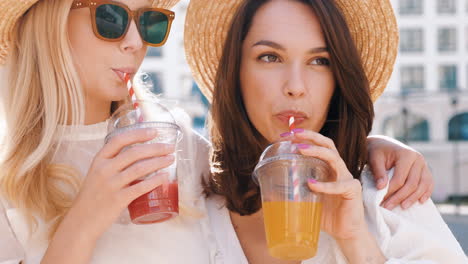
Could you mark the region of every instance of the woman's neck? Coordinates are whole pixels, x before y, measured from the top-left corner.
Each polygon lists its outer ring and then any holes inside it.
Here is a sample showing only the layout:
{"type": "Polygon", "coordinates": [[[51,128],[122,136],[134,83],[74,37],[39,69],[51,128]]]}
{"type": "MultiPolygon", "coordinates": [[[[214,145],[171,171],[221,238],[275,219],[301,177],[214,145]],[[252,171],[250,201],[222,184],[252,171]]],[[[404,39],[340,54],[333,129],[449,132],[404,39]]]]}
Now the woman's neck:
{"type": "Polygon", "coordinates": [[[111,102],[104,102],[102,103],[87,103],[86,106],[85,115],[85,119],[84,121],[85,125],[89,125],[98,123],[103,122],[109,118],[110,116],[111,102]]]}

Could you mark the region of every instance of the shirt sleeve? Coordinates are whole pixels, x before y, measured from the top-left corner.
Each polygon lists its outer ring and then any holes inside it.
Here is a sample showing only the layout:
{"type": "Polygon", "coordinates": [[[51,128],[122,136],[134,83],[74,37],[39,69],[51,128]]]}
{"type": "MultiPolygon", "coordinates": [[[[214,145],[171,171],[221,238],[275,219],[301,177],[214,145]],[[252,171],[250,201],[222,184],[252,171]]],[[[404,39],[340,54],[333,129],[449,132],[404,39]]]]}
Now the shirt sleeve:
{"type": "Polygon", "coordinates": [[[0,198],[0,264],[17,264],[21,262],[24,258],[24,253],[23,249],[21,245],[14,234],[13,230],[11,229],[9,221],[7,217],[6,210],[0,198]]]}
{"type": "MultiPolygon", "coordinates": [[[[447,263],[456,264],[468,264],[468,260],[460,245],[442,218],[433,202],[429,200],[423,204],[417,203],[405,211],[399,207],[392,210],[388,210],[380,206],[388,190],[388,184],[386,189],[381,190],[377,190],[374,183],[373,178],[369,171],[365,171],[362,178],[363,184],[363,196],[366,213],[366,220],[368,223],[370,231],[375,235],[381,249],[388,260],[385,264],[443,264],[447,263]]],[[[393,177],[393,169],[389,173],[389,178],[393,177]]]]}

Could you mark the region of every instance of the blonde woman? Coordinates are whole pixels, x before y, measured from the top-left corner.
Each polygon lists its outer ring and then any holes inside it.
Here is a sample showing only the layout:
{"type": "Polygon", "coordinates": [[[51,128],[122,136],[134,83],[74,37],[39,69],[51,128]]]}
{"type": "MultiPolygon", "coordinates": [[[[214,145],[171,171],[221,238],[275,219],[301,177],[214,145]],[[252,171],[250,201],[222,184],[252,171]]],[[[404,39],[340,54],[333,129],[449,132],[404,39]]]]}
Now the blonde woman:
{"type": "MultiPolygon", "coordinates": [[[[162,223],[142,226],[125,223],[125,209],[132,200],[154,188],[158,183],[157,177],[132,186],[128,183],[142,176],[173,163],[173,148],[156,145],[142,145],[121,152],[125,146],[154,138],[154,131],[145,130],[124,134],[104,145],[108,119],[114,102],[125,100],[128,92],[122,77],[124,73],[135,75],[145,55],[147,45],[161,46],[168,35],[173,14],[169,10],[178,0],[130,0],[114,1],[30,0],[26,1],[2,0],[0,4],[1,22],[0,52],[2,63],[6,61],[7,81],[1,84],[2,93],[1,97],[7,123],[5,157],[0,169],[2,200],[0,211],[0,263],[76,264],[81,263],[210,263],[212,257],[204,232],[205,220],[187,216],[181,211],[182,216],[162,223]],[[161,22],[149,30],[143,26],[152,22],[151,17],[158,17],[161,22]],[[146,16],[136,16],[138,11],[144,8],[146,16]]],[[[180,176],[180,201],[201,211],[204,207],[202,201],[198,201],[200,175],[208,168],[208,144],[186,128],[180,150],[182,155],[178,164],[180,176]]]]}
{"type": "MultiPolygon", "coordinates": [[[[146,145],[121,151],[126,146],[151,139],[155,134],[151,131],[140,131],[122,135],[104,145],[107,121],[116,103],[127,98],[123,75],[136,73],[141,64],[148,45],[161,46],[169,33],[169,23],[156,26],[155,30],[146,30],[137,11],[147,8],[158,18],[168,13],[166,21],[170,22],[170,9],[178,0],[122,0],[118,1],[28,0],[1,0],[0,5],[0,63],[5,65],[6,77],[2,78],[1,95],[7,126],[5,145],[2,149],[5,156],[0,168],[1,205],[0,210],[0,263],[68,263],[214,263],[216,253],[206,217],[198,218],[181,210],[181,217],[163,223],[141,226],[126,224],[119,218],[132,200],[156,186],[158,178],[128,186],[135,179],[173,163],[171,153],[175,150],[155,145],[146,145]]],[[[200,175],[209,173],[209,144],[185,127],[178,164],[180,199],[187,210],[194,209],[198,216],[206,215],[200,175]]],[[[401,191],[403,199],[415,193],[415,201],[429,195],[432,183],[430,175],[410,168],[413,163],[418,168],[426,168],[417,153],[384,141],[375,140],[374,147],[368,150],[378,153],[376,163],[382,167],[393,162],[385,157],[400,156],[401,184],[407,179],[425,183],[422,188],[395,188],[397,194],[401,191]]]]}

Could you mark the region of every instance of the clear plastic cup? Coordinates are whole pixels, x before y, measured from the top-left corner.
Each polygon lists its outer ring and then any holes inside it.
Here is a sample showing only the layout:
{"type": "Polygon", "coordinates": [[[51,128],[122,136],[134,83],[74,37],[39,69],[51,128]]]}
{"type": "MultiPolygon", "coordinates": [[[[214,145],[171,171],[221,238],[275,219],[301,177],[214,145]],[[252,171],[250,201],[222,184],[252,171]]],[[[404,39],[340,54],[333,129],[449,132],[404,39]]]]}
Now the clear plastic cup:
{"type": "Polygon", "coordinates": [[[266,236],[270,255],[274,257],[286,260],[304,260],[312,258],[316,255],[320,230],[322,206],[321,195],[313,192],[308,188],[308,179],[312,178],[318,181],[325,181],[328,177],[330,170],[328,164],[316,158],[301,155],[296,145],[288,141],[283,141],[272,144],[265,149],[254,171],[253,176],[254,181],[260,186],[266,236]]]}
{"type": "MultiPolygon", "coordinates": [[[[180,128],[176,123],[170,111],[165,107],[156,101],[135,101],[137,102],[123,105],[112,115],[108,127],[108,134],[105,140],[106,143],[115,136],[127,131],[150,128],[157,129],[157,136],[152,140],[148,141],[142,144],[149,144],[156,143],[169,144],[177,146],[182,136],[180,128]]],[[[168,220],[178,215],[179,210],[178,199],[178,186],[176,170],[176,161],[170,166],[160,170],[169,172],[169,176],[165,179],[163,184],[157,187],[151,191],[141,196],[129,204],[128,208],[131,220],[135,224],[148,224],[160,222],[168,220]]],[[[130,184],[135,184],[156,175],[157,171],[135,181],[130,184]]]]}

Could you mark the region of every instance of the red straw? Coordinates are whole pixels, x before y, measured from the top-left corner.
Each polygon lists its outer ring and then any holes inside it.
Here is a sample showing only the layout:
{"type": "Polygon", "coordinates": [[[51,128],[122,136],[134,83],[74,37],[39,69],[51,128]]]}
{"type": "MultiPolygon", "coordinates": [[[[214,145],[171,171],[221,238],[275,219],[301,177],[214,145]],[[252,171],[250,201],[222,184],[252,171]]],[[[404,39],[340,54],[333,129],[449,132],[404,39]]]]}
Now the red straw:
{"type": "MultiPolygon", "coordinates": [[[[134,91],[132,82],[130,76],[130,74],[126,73],[124,73],[124,80],[127,85],[129,96],[130,96],[133,103],[133,107],[136,111],[139,106],[137,102],[137,98],[134,91]]],[[[143,122],[143,115],[140,114],[138,121],[139,122],[143,122]]]]}
{"type": "Polygon", "coordinates": [[[138,103],[136,102],[137,98],[136,98],[132,83],[130,76],[130,74],[126,73],[124,73],[124,80],[126,84],[128,89],[129,95],[130,96],[133,103],[134,108],[136,109],[138,107],[138,103]]]}
{"type": "Polygon", "coordinates": [[[291,116],[289,119],[289,127],[290,131],[294,130],[295,128],[295,120],[294,116],[291,116]]]}

